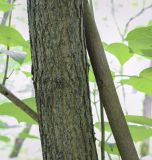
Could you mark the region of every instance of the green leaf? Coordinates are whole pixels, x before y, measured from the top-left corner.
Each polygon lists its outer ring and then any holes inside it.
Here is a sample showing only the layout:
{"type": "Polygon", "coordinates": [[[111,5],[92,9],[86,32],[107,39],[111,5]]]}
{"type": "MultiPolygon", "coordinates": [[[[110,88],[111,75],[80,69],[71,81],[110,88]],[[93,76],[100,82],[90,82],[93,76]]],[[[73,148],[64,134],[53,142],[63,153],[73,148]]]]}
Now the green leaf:
{"type": "Polygon", "coordinates": [[[149,27],[140,27],[133,30],[129,32],[125,40],[129,41],[128,42],[129,47],[137,54],[148,57],[152,57],[152,42],[151,44],[152,40],[152,26],[147,26],[149,27]]]}
{"type": "Polygon", "coordinates": [[[143,92],[147,94],[147,95],[151,95],[152,97],[152,81],[144,78],[138,77],[134,77],[136,76],[132,77],[129,79],[121,80],[122,85],[123,84],[126,84],[131,86],[135,88],[137,90],[141,92],[143,92]]]}
{"type": "Polygon", "coordinates": [[[152,119],[150,118],[149,118],[142,116],[131,115],[127,115],[126,117],[125,115],[127,122],[135,123],[141,125],[149,126],[152,127],[152,119]]]}
{"type": "Polygon", "coordinates": [[[144,56],[144,57],[152,60],[152,49],[141,49],[141,52],[138,52],[139,55],[144,56]]]}
{"type": "MultiPolygon", "coordinates": [[[[128,125],[130,131],[134,142],[142,141],[152,136],[152,128],[148,128],[143,126],[132,125],[128,125]]],[[[105,130],[106,132],[110,132],[110,133],[112,132],[110,127],[109,123],[105,122],[105,130]]],[[[100,127],[100,123],[98,121],[95,125],[96,128],[100,130],[99,125],[100,127]]]]}
{"type": "Polygon", "coordinates": [[[4,122],[0,120],[0,129],[5,129],[10,128],[7,123],[4,122]]]}
{"type": "Polygon", "coordinates": [[[22,71],[26,76],[27,77],[31,77],[32,76],[31,72],[23,71],[22,71]]]}
{"type": "Polygon", "coordinates": [[[152,128],[147,128],[143,126],[129,125],[129,127],[132,137],[134,141],[135,142],[142,141],[146,139],[151,137],[152,135],[152,128]]]}
{"type": "Polygon", "coordinates": [[[11,9],[13,8],[11,7],[15,6],[13,4],[9,4],[7,0],[0,0],[0,11],[7,12],[11,9]]]}
{"type": "Polygon", "coordinates": [[[29,46],[28,42],[26,41],[25,40],[19,32],[15,29],[11,27],[0,25],[0,44],[1,44],[12,47],[13,46],[22,46],[24,48],[28,48],[29,46]]]}
{"type": "Polygon", "coordinates": [[[128,79],[126,79],[119,81],[123,84],[126,84],[131,86],[138,90],[139,91],[146,93],[148,95],[152,95],[152,68],[148,68],[144,70],[139,74],[141,75],[137,76],[132,76],[128,79]]]}
{"type": "Polygon", "coordinates": [[[129,49],[125,44],[121,43],[113,43],[111,44],[110,45],[106,47],[106,51],[107,51],[112,54],[117,58],[121,65],[123,65],[133,56],[132,52],[131,54],[129,49]]]}
{"type": "MultiPolygon", "coordinates": [[[[105,143],[105,151],[110,154],[116,155],[120,155],[117,147],[116,143],[105,143]]],[[[101,142],[99,142],[99,146],[101,147],[101,142]]]]}
{"type": "MultiPolygon", "coordinates": [[[[17,106],[10,102],[6,102],[8,103],[4,103],[0,105],[0,115],[5,115],[13,117],[17,119],[19,123],[20,122],[26,122],[28,124],[34,124],[38,123],[36,122],[29,116],[19,108],[17,106]]],[[[27,98],[29,99],[24,99],[23,102],[24,102],[30,107],[34,110],[36,111],[36,109],[35,98],[27,98]]]]}
{"type": "Polygon", "coordinates": [[[9,137],[0,135],[0,141],[8,143],[10,140],[10,138],[9,137]]]}
{"type": "Polygon", "coordinates": [[[148,26],[152,26],[152,21],[151,19],[148,23],[148,26]]]}
{"type": "Polygon", "coordinates": [[[147,79],[152,80],[152,67],[148,68],[147,68],[142,71],[139,76],[147,79]]]}
{"type": "MultiPolygon", "coordinates": [[[[110,126],[108,122],[106,122],[104,123],[105,127],[105,131],[110,132],[111,132],[111,130],[110,126]]],[[[100,128],[101,123],[99,122],[97,122],[93,125],[100,131],[102,130],[100,129],[101,127],[100,128]]]]}

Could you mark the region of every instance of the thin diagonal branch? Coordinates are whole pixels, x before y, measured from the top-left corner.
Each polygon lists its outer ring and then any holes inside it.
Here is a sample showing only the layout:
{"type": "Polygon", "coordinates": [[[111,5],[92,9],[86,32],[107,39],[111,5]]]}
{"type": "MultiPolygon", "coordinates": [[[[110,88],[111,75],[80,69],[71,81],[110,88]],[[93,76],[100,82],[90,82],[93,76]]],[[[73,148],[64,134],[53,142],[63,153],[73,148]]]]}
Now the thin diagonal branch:
{"type": "Polygon", "coordinates": [[[126,23],[123,35],[125,36],[127,32],[128,28],[130,24],[135,18],[139,17],[142,13],[151,8],[152,8],[152,4],[148,5],[150,6],[144,7],[135,15],[136,16],[131,17],[127,23],[126,23]]]}
{"type": "MultiPolygon", "coordinates": [[[[7,21],[8,17],[10,13],[11,12],[5,12],[2,18],[1,25],[5,25],[7,21]]],[[[12,0],[8,0],[8,3],[11,3],[12,0]]]]}
{"type": "MultiPolygon", "coordinates": [[[[22,146],[25,140],[25,138],[21,138],[20,137],[16,138],[13,149],[9,157],[12,158],[13,158],[17,157],[20,152],[22,146]]],[[[21,133],[22,135],[22,133],[26,134],[30,134],[29,133],[31,129],[32,125],[30,124],[31,125],[26,125],[26,126],[21,133]]]]}
{"type": "Polygon", "coordinates": [[[38,117],[36,112],[34,111],[26,104],[18,98],[10,91],[4,87],[4,86],[0,84],[0,93],[6,97],[7,98],[18,107],[26,113],[33,119],[37,122],[38,121],[38,117]]]}
{"type": "Polygon", "coordinates": [[[116,18],[114,4],[114,0],[111,0],[111,10],[113,19],[116,26],[119,34],[122,40],[124,39],[123,34],[122,34],[119,26],[116,18]]]}

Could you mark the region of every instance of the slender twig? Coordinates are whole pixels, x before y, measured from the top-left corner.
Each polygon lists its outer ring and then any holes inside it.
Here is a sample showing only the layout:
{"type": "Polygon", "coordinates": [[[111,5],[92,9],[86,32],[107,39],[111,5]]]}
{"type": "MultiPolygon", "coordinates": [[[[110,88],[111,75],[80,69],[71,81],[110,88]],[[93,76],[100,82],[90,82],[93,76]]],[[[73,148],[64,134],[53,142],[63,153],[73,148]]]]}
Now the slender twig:
{"type": "Polygon", "coordinates": [[[4,87],[4,86],[0,84],[0,93],[6,97],[7,98],[18,107],[26,113],[33,119],[37,122],[38,120],[38,116],[36,112],[34,111],[26,104],[18,98],[10,91],[4,87]]]}
{"type": "Polygon", "coordinates": [[[115,75],[112,77],[132,77],[129,75],[125,75],[121,74],[123,75],[115,75]]]}
{"type": "MultiPolygon", "coordinates": [[[[117,20],[115,14],[115,10],[114,5],[115,7],[114,2],[114,0],[111,0],[111,10],[113,19],[117,28],[119,34],[122,40],[123,43],[124,39],[124,34],[122,34],[119,26],[117,22],[117,20]]],[[[126,114],[128,113],[126,107],[126,98],[124,85],[122,85],[122,93],[124,105],[125,110],[126,114]]],[[[120,74],[124,75],[123,74],[123,67],[121,64],[120,70],[120,74]]],[[[122,77],[121,78],[122,80],[122,77]]]]}
{"type": "MultiPolygon", "coordinates": [[[[101,96],[99,96],[100,98],[100,110],[101,124],[101,159],[104,160],[105,160],[105,132],[104,117],[104,108],[102,102],[101,96]]],[[[92,0],[90,0],[90,6],[92,14],[93,19],[95,20],[93,7],[93,3],[92,0]]],[[[96,110],[99,122],[100,122],[100,120],[97,109],[97,106],[95,105],[96,110]]],[[[94,98],[95,100],[95,97],[94,98]]]]}
{"type": "MultiPolygon", "coordinates": [[[[125,88],[123,84],[122,86],[122,94],[124,105],[125,114],[127,115],[128,113],[126,106],[126,99],[125,88]]],[[[123,66],[121,66],[121,69],[120,74],[124,75],[123,74],[124,70],[123,72],[123,66]]],[[[121,81],[123,78],[124,77],[121,77],[121,81]]]]}
{"type": "Polygon", "coordinates": [[[101,100],[101,96],[100,99],[100,106],[101,112],[100,110],[101,116],[101,154],[102,160],[105,160],[105,131],[104,118],[104,108],[101,100]]]}
{"type": "Polygon", "coordinates": [[[113,160],[112,159],[109,153],[107,151],[107,153],[109,160],[113,160]]]}
{"type": "Polygon", "coordinates": [[[128,30],[128,28],[131,22],[138,17],[144,12],[149,9],[152,8],[152,4],[151,4],[148,6],[144,7],[144,4],[143,7],[135,16],[134,16],[129,19],[125,26],[124,33],[123,31],[123,36],[125,36],[128,30]]]}
{"type": "MultiPolygon", "coordinates": [[[[8,17],[10,13],[11,12],[5,12],[2,18],[1,25],[5,25],[7,21],[8,17]]],[[[8,0],[8,3],[11,3],[12,0],[8,0]]]]}
{"type": "Polygon", "coordinates": [[[98,120],[99,123],[100,121],[100,117],[98,113],[97,105],[96,96],[96,84],[94,84],[93,97],[93,103],[95,107],[96,113],[98,120]]]}
{"type": "MultiPolygon", "coordinates": [[[[5,24],[7,20],[7,19],[9,15],[9,20],[8,24],[9,28],[11,26],[12,14],[12,10],[7,13],[6,12],[6,16],[4,12],[4,16],[2,16],[6,18],[4,19],[2,19],[1,25],[2,24],[5,24]],[[2,20],[4,20],[6,20],[4,21],[2,20]]],[[[5,86],[6,81],[8,77],[7,78],[8,69],[9,61],[9,57],[7,54],[6,59],[6,63],[5,67],[4,76],[2,84],[5,86]]],[[[7,2],[12,4],[16,1],[14,0],[12,1],[10,0],[7,2]]],[[[7,50],[11,49],[10,48],[9,44],[8,46],[7,44],[7,50]]]]}
{"type": "Polygon", "coordinates": [[[107,138],[106,138],[105,142],[107,143],[110,138],[111,138],[112,134],[111,132],[107,138]]]}
{"type": "Polygon", "coordinates": [[[6,59],[6,61],[4,75],[2,84],[5,85],[7,78],[8,69],[9,61],[9,56],[7,54],[6,59]]]}
{"type": "MultiPolygon", "coordinates": [[[[17,137],[15,141],[13,149],[9,157],[12,158],[13,158],[17,157],[20,152],[22,146],[25,140],[25,138],[23,138],[17,137]]],[[[26,125],[22,132],[19,134],[29,134],[30,131],[32,126],[33,125],[30,124],[26,125]]]]}
{"type": "Polygon", "coordinates": [[[9,79],[13,73],[14,71],[13,69],[11,72],[7,77],[9,79]]]}
{"type": "Polygon", "coordinates": [[[124,39],[123,36],[123,34],[122,34],[119,26],[115,15],[115,11],[114,4],[114,0],[111,0],[111,11],[114,22],[117,28],[119,34],[122,40],[124,39]]]}

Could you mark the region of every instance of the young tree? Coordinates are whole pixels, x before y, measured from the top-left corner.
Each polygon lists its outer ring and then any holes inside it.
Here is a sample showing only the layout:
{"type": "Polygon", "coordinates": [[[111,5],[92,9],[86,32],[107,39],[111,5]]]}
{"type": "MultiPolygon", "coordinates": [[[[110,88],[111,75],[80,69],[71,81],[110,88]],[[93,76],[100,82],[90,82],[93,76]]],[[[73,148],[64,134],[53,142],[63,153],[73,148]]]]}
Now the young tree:
{"type": "Polygon", "coordinates": [[[64,0],[44,0],[46,1],[38,0],[28,0],[28,7],[29,27],[31,40],[32,64],[33,78],[35,90],[35,94],[37,105],[40,133],[44,160],[97,160],[97,156],[93,126],[89,93],[88,76],[88,70],[86,52],[83,27],[83,1],[81,0],[74,1],[64,0]]]}

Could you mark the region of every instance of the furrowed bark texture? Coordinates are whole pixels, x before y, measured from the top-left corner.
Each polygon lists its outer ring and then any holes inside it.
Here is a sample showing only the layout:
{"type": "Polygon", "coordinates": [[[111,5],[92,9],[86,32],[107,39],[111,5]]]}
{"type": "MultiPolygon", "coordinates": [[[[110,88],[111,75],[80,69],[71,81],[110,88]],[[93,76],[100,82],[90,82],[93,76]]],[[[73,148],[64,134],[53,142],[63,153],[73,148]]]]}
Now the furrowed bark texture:
{"type": "Polygon", "coordinates": [[[85,24],[86,36],[86,42],[88,51],[93,69],[96,79],[99,91],[100,99],[101,99],[105,109],[112,131],[118,147],[122,160],[139,160],[138,156],[136,151],[125,119],[115,88],[110,71],[108,64],[102,44],[96,25],[93,17],[91,13],[89,5],[85,2],[84,13],[85,24]]]}
{"type": "Polygon", "coordinates": [[[28,0],[29,29],[30,31],[32,54],[33,76],[39,120],[39,124],[41,139],[44,160],[97,160],[97,155],[96,151],[90,102],[89,93],[88,80],[87,73],[88,75],[87,66],[86,53],[84,45],[83,32],[83,25],[82,0],[35,0],[28,0]]]}

